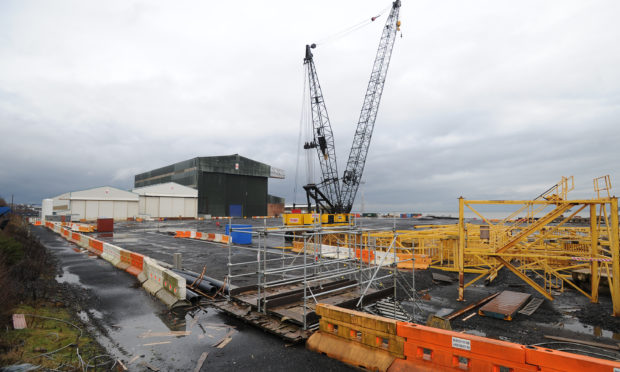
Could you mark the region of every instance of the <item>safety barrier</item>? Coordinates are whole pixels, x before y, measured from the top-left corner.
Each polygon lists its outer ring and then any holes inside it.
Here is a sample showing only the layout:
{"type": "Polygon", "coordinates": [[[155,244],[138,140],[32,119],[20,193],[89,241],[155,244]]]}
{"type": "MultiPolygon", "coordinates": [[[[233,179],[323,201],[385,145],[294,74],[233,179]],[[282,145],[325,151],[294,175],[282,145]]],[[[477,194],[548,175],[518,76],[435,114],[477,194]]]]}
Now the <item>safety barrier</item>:
{"type": "Polygon", "coordinates": [[[413,370],[418,367],[441,368],[454,368],[467,371],[485,370],[490,371],[512,371],[516,372],[527,371],[604,371],[615,372],[620,370],[620,363],[538,347],[525,346],[518,344],[450,331],[404,322],[398,322],[397,329],[397,334],[405,339],[404,350],[405,360],[397,362],[393,370],[400,370],[404,365],[413,370]]]}
{"type": "Polygon", "coordinates": [[[92,238],[90,238],[89,241],[89,248],[86,248],[90,251],[95,254],[101,256],[103,253],[103,242],[100,241],[92,238]]]}
{"type": "Polygon", "coordinates": [[[169,307],[173,307],[180,304],[185,304],[186,292],[186,280],[170,270],[163,268],[153,260],[143,255],[129,251],[114,245],[100,241],[77,232],[73,232],[66,228],[61,226],[61,223],[46,222],[45,226],[57,232],[66,239],[80,246],[101,257],[112,264],[116,267],[136,276],[147,292],[155,296],[169,307]]]}
{"type": "Polygon", "coordinates": [[[230,239],[229,235],[213,233],[204,233],[193,231],[175,231],[175,238],[187,238],[217,242],[227,244],[230,239]]]}
{"type": "Polygon", "coordinates": [[[404,338],[397,335],[397,321],[356,311],[325,304],[318,304],[315,311],[321,318],[319,324],[320,331],[312,335],[307,342],[307,347],[312,350],[323,353],[331,357],[347,363],[371,370],[386,371],[396,358],[404,358],[404,338]]]}
{"type": "Polygon", "coordinates": [[[120,262],[116,265],[115,266],[121,270],[125,270],[131,266],[131,252],[121,248],[120,250],[119,248],[120,254],[120,262]]]}
{"type": "Polygon", "coordinates": [[[320,316],[319,331],[314,333],[308,340],[306,345],[310,349],[355,366],[371,370],[388,371],[463,371],[524,372],[531,371],[550,372],[571,371],[588,372],[593,371],[620,372],[620,362],[606,360],[539,347],[529,346],[399,321],[325,304],[317,304],[316,313],[320,316]]]}
{"type": "Polygon", "coordinates": [[[155,296],[167,305],[167,306],[172,307],[181,300],[185,300],[186,292],[186,280],[177,274],[158,265],[153,259],[144,256],[143,265],[143,270],[146,276],[147,280],[142,284],[146,291],[155,296]]]}
{"type": "Polygon", "coordinates": [[[120,248],[111,244],[107,243],[103,243],[103,253],[101,257],[115,266],[120,262],[120,248]]]}

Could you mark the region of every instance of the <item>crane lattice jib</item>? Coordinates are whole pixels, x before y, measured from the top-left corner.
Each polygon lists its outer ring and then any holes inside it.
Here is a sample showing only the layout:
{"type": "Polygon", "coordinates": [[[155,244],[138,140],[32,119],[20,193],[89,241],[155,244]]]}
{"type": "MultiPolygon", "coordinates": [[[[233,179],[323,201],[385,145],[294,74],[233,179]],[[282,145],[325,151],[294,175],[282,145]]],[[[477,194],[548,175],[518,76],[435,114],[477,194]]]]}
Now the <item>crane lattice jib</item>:
{"type": "Polygon", "coordinates": [[[309,89],[310,93],[312,124],[313,122],[313,142],[305,144],[304,148],[316,148],[318,154],[322,175],[322,179],[320,183],[315,186],[324,194],[331,203],[334,208],[339,208],[340,194],[340,187],[337,168],[334,140],[331,126],[317,74],[310,48],[312,46],[306,45],[306,56],[304,60],[308,70],[309,89]]]}
{"type": "Polygon", "coordinates": [[[341,192],[343,212],[348,213],[352,208],[355,197],[360,184],[366,160],[377,114],[393,48],[398,29],[398,20],[400,5],[400,0],[395,0],[383,30],[372,71],[364,100],[350,153],[342,181],[341,192]]]}

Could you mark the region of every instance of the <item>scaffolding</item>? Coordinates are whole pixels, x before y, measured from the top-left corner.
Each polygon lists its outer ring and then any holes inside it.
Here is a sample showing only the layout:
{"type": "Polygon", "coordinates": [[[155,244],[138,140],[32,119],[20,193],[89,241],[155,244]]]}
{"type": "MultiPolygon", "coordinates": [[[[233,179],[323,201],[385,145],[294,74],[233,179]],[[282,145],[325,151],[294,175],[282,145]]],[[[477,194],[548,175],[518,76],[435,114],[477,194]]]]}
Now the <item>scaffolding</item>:
{"type": "MultiPolygon", "coordinates": [[[[397,233],[387,246],[370,237],[379,230],[361,229],[355,226],[325,227],[317,225],[310,228],[270,227],[253,227],[250,232],[245,228],[237,233],[252,234],[256,242],[251,246],[234,245],[231,238],[228,244],[228,283],[231,289],[228,294],[228,301],[244,302],[263,314],[273,314],[300,325],[304,330],[316,327],[318,319],[314,311],[318,303],[325,302],[351,308],[364,309],[368,311],[379,311],[381,315],[401,320],[412,320],[415,303],[415,257],[403,258],[398,256],[396,248],[397,233]],[[277,243],[292,239],[292,247],[279,247],[277,243]],[[377,300],[382,300],[382,307],[377,310],[372,306],[377,300]],[[391,312],[386,311],[386,299],[390,296],[391,312]],[[410,269],[404,270],[397,267],[407,263],[410,269]],[[413,306],[403,306],[400,301],[412,302],[413,306]],[[239,252],[251,252],[252,260],[248,254],[239,254],[239,252]],[[234,288],[238,282],[243,285],[234,288]]],[[[236,232],[231,226],[229,231],[236,232]]]]}

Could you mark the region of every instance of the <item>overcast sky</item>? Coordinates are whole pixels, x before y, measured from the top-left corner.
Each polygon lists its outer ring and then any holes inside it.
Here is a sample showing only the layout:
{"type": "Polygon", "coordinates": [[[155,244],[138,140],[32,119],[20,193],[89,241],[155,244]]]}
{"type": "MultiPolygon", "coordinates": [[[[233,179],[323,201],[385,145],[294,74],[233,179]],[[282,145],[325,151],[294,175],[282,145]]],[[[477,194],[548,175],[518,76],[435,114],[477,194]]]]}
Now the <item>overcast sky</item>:
{"type": "MultiPolygon", "coordinates": [[[[269,180],[269,192],[293,200],[303,87],[303,45],[326,38],[390,6],[390,1],[150,1],[0,1],[0,196],[20,202],[35,202],[68,191],[104,185],[130,189],[135,174],[197,156],[240,155],[286,170],[287,180],[269,180]]],[[[365,210],[389,211],[457,211],[459,196],[474,199],[530,199],[565,176],[575,175],[573,198],[593,197],[592,178],[608,174],[620,188],[620,46],[620,1],[414,1],[404,0],[401,11],[402,33],[395,46],[364,175],[365,210]]],[[[318,47],[313,54],[334,131],[340,171],[343,171],[386,13],[371,25],[318,47]]],[[[354,209],[360,210],[361,192],[354,209]]]]}

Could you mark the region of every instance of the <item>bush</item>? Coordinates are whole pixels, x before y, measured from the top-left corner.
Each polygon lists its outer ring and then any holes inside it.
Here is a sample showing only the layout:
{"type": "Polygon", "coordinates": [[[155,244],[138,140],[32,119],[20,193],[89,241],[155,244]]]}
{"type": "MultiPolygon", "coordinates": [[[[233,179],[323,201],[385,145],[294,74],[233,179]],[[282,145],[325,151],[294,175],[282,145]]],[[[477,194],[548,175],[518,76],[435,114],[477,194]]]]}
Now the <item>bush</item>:
{"type": "Polygon", "coordinates": [[[16,303],[29,299],[36,300],[38,293],[46,291],[41,285],[40,279],[46,276],[54,276],[54,267],[51,256],[42,244],[31,236],[26,222],[18,216],[10,216],[4,230],[0,230],[0,289],[0,316],[5,317],[9,315],[16,303]]]}

